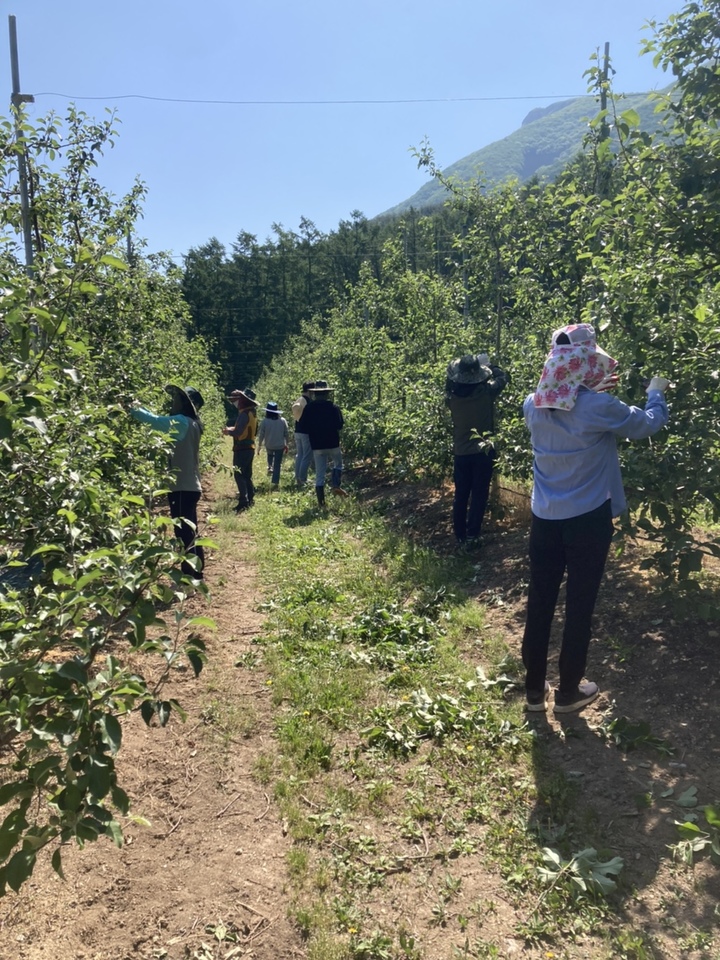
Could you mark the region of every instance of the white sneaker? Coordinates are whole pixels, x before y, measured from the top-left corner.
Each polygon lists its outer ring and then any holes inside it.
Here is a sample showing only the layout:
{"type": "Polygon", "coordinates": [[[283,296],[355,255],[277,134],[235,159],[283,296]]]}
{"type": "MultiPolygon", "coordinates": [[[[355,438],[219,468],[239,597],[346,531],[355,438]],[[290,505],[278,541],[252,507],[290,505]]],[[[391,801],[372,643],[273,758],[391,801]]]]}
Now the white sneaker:
{"type": "Polygon", "coordinates": [[[544,690],[542,694],[527,694],[525,708],[526,712],[545,712],[548,707],[548,698],[550,691],[550,685],[546,680],[544,690]]]}
{"type": "Polygon", "coordinates": [[[554,712],[557,714],[569,713],[577,711],[592,703],[599,695],[599,688],[597,684],[590,682],[579,684],[577,691],[568,699],[560,698],[556,692],[554,707],[554,712]]]}

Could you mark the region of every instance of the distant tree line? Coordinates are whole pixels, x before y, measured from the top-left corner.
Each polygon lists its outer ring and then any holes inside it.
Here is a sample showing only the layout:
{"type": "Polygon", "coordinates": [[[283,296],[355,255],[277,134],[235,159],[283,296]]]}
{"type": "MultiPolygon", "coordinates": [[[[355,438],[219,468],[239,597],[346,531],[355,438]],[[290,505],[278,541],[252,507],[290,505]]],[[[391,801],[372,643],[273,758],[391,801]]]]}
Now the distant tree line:
{"type": "Polygon", "coordinates": [[[274,223],[273,236],[260,243],[255,235],[241,231],[229,252],[216,238],[189,251],[184,260],[183,292],[192,316],[192,331],[210,341],[213,360],[218,364],[226,387],[255,383],[265,367],[280,353],[287,341],[298,335],[306,321],[325,315],[348,295],[366,269],[380,282],[384,268],[384,243],[392,237],[398,237],[410,270],[447,274],[458,220],[457,211],[441,209],[428,218],[413,210],[400,219],[370,221],[358,210],[327,235],[318,230],[313,222],[303,217],[296,233],[274,223]]]}

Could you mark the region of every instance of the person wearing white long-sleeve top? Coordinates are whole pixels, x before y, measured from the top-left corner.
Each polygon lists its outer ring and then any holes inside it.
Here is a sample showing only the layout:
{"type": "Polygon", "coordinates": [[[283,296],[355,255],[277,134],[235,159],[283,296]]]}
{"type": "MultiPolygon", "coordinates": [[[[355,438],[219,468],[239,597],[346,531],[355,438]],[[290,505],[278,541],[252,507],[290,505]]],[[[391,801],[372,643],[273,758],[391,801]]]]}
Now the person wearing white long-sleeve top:
{"type": "Polygon", "coordinates": [[[295,479],[298,489],[306,487],[309,468],[313,458],[313,453],[307,429],[302,417],[311,399],[311,391],[315,385],[315,381],[307,381],[302,384],[301,396],[292,404],[292,412],[295,428],[295,479]]]}

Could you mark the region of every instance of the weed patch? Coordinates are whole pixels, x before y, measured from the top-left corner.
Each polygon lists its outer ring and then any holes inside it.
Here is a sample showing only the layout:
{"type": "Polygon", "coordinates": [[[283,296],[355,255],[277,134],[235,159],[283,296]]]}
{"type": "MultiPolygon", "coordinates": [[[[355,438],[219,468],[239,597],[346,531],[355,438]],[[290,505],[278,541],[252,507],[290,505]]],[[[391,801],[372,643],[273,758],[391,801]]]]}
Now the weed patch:
{"type": "MultiPolygon", "coordinates": [[[[486,625],[485,608],[467,597],[465,586],[478,574],[468,557],[443,558],[386,527],[383,517],[346,499],[322,513],[298,506],[301,495],[259,501],[249,518],[266,587],[263,608],[267,631],[253,648],[269,670],[272,701],[276,710],[277,755],[264,755],[254,774],[270,785],[294,845],[288,864],[294,890],[294,918],[308,945],[308,957],[389,958],[389,960],[427,956],[428,945],[440,931],[451,940],[445,956],[485,957],[503,955],[490,933],[496,903],[505,904],[517,942],[568,957],[563,944],[598,939],[592,956],[607,956],[607,937],[636,949],[620,919],[627,884],[622,879],[623,858],[611,850],[595,812],[584,801],[580,771],[559,769],[549,761],[543,739],[520,712],[522,667],[503,639],[486,625]]],[[[647,747],[663,757],[672,751],[646,726],[618,717],[591,735],[615,743],[624,752],[647,747]]],[[[711,833],[685,834],[680,842],[695,841],[695,857],[709,849],[711,833]]],[[[570,725],[557,733],[567,740],[588,735],[570,725]]],[[[689,846],[677,847],[683,862],[690,862],[689,846]]],[[[256,663],[251,656],[239,665],[252,670],[256,663]]]]}

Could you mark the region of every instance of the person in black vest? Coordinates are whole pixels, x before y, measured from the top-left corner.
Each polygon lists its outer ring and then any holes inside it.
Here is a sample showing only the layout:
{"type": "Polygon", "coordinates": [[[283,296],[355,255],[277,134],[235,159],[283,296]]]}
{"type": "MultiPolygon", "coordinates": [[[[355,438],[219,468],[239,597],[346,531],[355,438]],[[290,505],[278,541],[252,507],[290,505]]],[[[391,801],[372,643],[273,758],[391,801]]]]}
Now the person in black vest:
{"type": "Polygon", "coordinates": [[[302,419],[308,435],[314,458],[316,477],[316,494],[319,506],[325,507],[325,479],[328,461],[332,462],[331,481],[331,490],[335,495],[347,496],[341,485],[343,465],[340,443],[340,432],[344,425],[343,417],[340,408],[331,400],[332,388],[323,380],[318,380],[310,392],[312,400],[305,408],[302,419]]]}
{"type": "Polygon", "coordinates": [[[247,387],[243,390],[235,389],[227,398],[236,408],[238,412],[234,425],[225,427],[222,433],[233,437],[233,469],[239,497],[235,512],[243,512],[253,505],[255,489],[252,476],[255,453],[255,438],[257,431],[257,417],[256,412],[258,405],[255,392],[247,387]]]}
{"type": "Polygon", "coordinates": [[[313,453],[303,416],[305,409],[311,398],[311,391],[315,385],[315,381],[308,381],[302,384],[301,396],[292,405],[292,415],[295,422],[295,440],[296,452],[294,473],[298,490],[306,487],[309,467],[313,457],[313,453]]]}
{"type": "Polygon", "coordinates": [[[446,391],[446,402],[452,416],[453,428],[454,478],[453,527],[458,544],[478,543],[488,498],[495,456],[495,452],[491,437],[495,430],[494,409],[495,399],[509,381],[508,375],[490,362],[486,354],[464,356],[452,361],[447,368],[446,391]]]}

